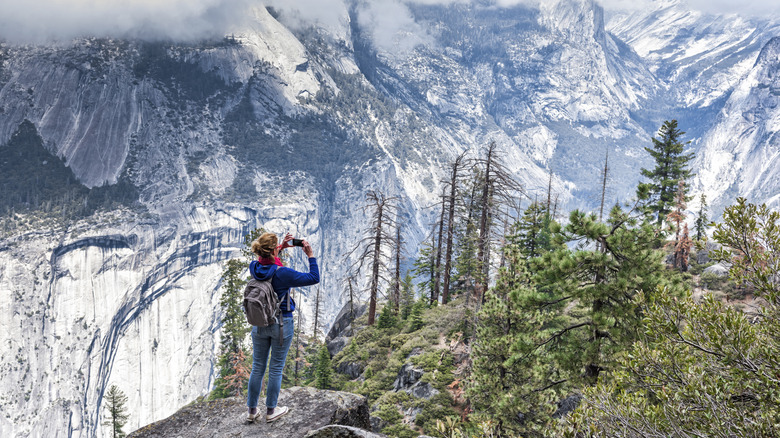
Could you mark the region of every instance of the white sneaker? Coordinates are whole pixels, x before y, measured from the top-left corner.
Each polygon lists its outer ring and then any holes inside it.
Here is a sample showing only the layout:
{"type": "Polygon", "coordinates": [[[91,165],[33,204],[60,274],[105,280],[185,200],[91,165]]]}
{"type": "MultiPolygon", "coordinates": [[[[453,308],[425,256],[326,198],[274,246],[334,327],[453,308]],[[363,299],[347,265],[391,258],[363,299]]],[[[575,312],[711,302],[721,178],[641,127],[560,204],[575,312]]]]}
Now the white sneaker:
{"type": "Polygon", "coordinates": [[[248,423],[254,423],[256,419],[260,417],[260,411],[258,408],[258,412],[254,414],[249,414],[248,412],[246,418],[245,416],[245,421],[248,423]]]}
{"type": "Polygon", "coordinates": [[[269,423],[275,421],[281,417],[289,412],[289,408],[285,406],[277,406],[274,410],[274,414],[267,415],[267,420],[266,418],[267,423],[269,423]]]}

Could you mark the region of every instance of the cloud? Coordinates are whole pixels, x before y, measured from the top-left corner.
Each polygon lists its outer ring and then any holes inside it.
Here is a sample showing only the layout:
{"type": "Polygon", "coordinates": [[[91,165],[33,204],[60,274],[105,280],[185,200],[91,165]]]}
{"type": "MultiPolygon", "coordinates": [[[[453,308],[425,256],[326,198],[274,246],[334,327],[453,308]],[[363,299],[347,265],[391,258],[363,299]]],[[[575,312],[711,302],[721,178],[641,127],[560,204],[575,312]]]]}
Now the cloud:
{"type": "Polygon", "coordinates": [[[282,12],[281,21],[288,26],[297,27],[314,24],[333,29],[346,25],[345,18],[347,14],[347,7],[344,0],[266,0],[266,4],[282,12]]]}
{"type": "Polygon", "coordinates": [[[692,8],[705,12],[719,14],[736,14],[746,16],[765,16],[768,14],[780,14],[780,3],[776,0],[752,0],[746,1],[722,0],[687,0],[687,4],[692,8]]]}
{"type": "MultiPolygon", "coordinates": [[[[747,17],[756,16],[754,17],[772,15],[777,16],[780,12],[780,3],[776,0],[751,0],[738,2],[733,0],[681,0],[680,2],[690,9],[712,14],[736,14],[747,17]]],[[[633,11],[657,7],[658,4],[668,3],[668,0],[597,0],[597,3],[607,10],[618,11],[633,11]]]]}
{"type": "MultiPolygon", "coordinates": [[[[85,36],[154,39],[170,39],[180,41],[196,40],[222,36],[242,26],[249,15],[248,8],[269,5],[283,12],[280,19],[290,26],[316,24],[333,29],[342,29],[346,26],[347,0],[32,0],[0,0],[0,40],[16,43],[45,43],[53,40],[67,42],[74,38],[85,36]]],[[[377,45],[383,48],[393,47],[404,50],[420,42],[418,35],[428,35],[413,18],[406,4],[445,4],[474,2],[478,0],[371,0],[359,3],[358,16],[360,25],[372,34],[377,45]]],[[[750,0],[746,2],[735,2],[731,0],[686,0],[691,8],[710,13],[735,13],[748,16],[779,16],[780,4],[777,0],[750,0]]],[[[657,4],[658,0],[596,0],[608,10],[635,10],[657,4]]],[[[528,5],[551,0],[491,0],[496,7],[513,7],[521,4],[528,5]]]]}
{"type": "Polygon", "coordinates": [[[14,43],[43,43],[53,41],[65,41],[84,36],[156,39],[191,40],[222,36],[244,21],[250,6],[258,3],[251,0],[36,0],[1,0],[0,5],[0,39],[14,43]]]}
{"type": "Polygon", "coordinates": [[[393,0],[376,0],[367,4],[360,12],[358,17],[359,23],[364,30],[368,30],[372,33],[373,41],[379,48],[389,52],[408,52],[421,43],[432,42],[428,39],[429,33],[416,22],[407,6],[399,1],[393,0]]]}

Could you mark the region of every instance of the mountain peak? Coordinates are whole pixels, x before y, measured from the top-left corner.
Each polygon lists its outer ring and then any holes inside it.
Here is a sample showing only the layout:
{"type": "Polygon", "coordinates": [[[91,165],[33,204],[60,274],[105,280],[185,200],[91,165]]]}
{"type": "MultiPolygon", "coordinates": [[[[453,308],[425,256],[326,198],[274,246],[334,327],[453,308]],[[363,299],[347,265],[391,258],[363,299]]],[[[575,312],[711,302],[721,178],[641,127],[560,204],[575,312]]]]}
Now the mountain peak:
{"type": "Polygon", "coordinates": [[[757,59],[756,64],[765,63],[777,64],[780,60],[780,36],[776,36],[771,39],[765,44],[760,53],[757,59]]]}

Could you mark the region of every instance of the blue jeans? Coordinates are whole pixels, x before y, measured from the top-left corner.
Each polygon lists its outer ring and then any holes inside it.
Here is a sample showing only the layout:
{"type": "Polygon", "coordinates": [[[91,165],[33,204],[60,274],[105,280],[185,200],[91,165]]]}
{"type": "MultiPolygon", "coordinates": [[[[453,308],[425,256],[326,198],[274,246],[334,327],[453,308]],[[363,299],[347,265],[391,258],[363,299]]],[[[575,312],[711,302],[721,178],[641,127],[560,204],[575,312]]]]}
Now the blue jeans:
{"type": "Polygon", "coordinates": [[[276,407],[279,393],[281,388],[282,374],[288,352],[293,338],[294,330],[293,316],[283,318],[283,332],[282,345],[279,345],[280,327],[278,323],[270,326],[259,328],[254,325],[251,332],[253,345],[253,362],[248,387],[248,396],[247,407],[252,408],[257,407],[262,383],[270,350],[270,362],[267,388],[266,407],[270,409],[276,407]]]}

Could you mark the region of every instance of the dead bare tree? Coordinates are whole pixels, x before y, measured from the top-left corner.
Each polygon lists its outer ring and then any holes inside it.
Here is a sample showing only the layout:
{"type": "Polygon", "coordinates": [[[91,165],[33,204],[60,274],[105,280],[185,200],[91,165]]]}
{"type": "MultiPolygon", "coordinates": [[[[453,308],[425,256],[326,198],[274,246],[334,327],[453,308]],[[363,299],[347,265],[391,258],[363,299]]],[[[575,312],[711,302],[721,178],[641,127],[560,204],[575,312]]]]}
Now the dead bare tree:
{"type": "Polygon", "coordinates": [[[392,290],[391,301],[393,305],[394,314],[398,314],[400,302],[400,274],[401,256],[403,249],[403,242],[401,232],[401,228],[402,226],[401,221],[396,221],[395,231],[396,229],[395,244],[395,268],[394,277],[392,285],[392,290]]]}
{"type": "Polygon", "coordinates": [[[605,202],[606,191],[608,172],[608,148],[605,157],[605,161],[603,170],[602,175],[603,176],[602,181],[602,187],[600,204],[599,217],[599,222],[602,222],[604,206],[605,202]]]}
{"type": "MultiPolygon", "coordinates": [[[[446,304],[449,300],[450,277],[452,268],[454,224],[455,209],[457,196],[459,179],[459,173],[464,163],[465,155],[465,151],[455,158],[451,166],[452,167],[449,183],[449,195],[446,200],[447,202],[447,236],[445,248],[445,259],[443,272],[442,303],[446,304]]],[[[444,203],[441,210],[444,211],[444,203]]]]}
{"type": "Polygon", "coordinates": [[[438,236],[435,254],[435,261],[434,265],[435,273],[433,289],[431,296],[431,305],[438,304],[439,294],[440,294],[441,276],[442,243],[444,224],[446,197],[446,187],[443,187],[441,198],[441,212],[438,224],[438,236]]]}
{"type": "Polygon", "coordinates": [[[354,305],[354,298],[355,300],[352,282],[353,279],[351,275],[347,277],[348,285],[349,298],[350,314],[350,327],[352,327],[352,321],[353,323],[355,318],[354,305]]]}
{"type": "MultiPolygon", "coordinates": [[[[299,383],[299,377],[300,361],[303,359],[300,356],[301,347],[300,340],[301,325],[302,321],[301,320],[302,314],[300,309],[296,309],[298,315],[297,322],[295,325],[295,335],[296,339],[295,344],[295,356],[294,379],[294,383],[297,387],[299,383]]],[[[301,293],[299,291],[298,297],[300,298],[301,293]]]]}
{"type": "Polygon", "coordinates": [[[485,151],[485,157],[476,160],[476,165],[483,169],[482,190],[480,201],[481,214],[479,223],[478,260],[481,266],[477,290],[484,302],[484,292],[489,282],[490,256],[490,245],[491,227],[496,210],[502,205],[516,205],[519,201],[519,197],[525,193],[522,187],[509,170],[504,166],[498,153],[496,142],[492,141],[485,151]]]}
{"type": "Polygon", "coordinates": [[[315,298],[314,322],[313,329],[312,338],[317,340],[318,335],[318,331],[320,318],[321,314],[321,300],[320,296],[321,288],[317,286],[317,290],[315,298]]]}
{"type": "Polygon", "coordinates": [[[371,190],[367,193],[366,198],[367,203],[363,210],[371,210],[372,221],[365,231],[365,236],[359,240],[354,248],[347,254],[348,256],[357,251],[361,251],[359,256],[350,268],[351,272],[360,272],[366,264],[370,264],[368,325],[373,325],[375,321],[377,299],[379,287],[381,281],[387,282],[386,274],[389,270],[387,262],[388,254],[385,248],[393,248],[394,240],[389,230],[396,222],[396,197],[387,197],[383,193],[371,190]]]}

